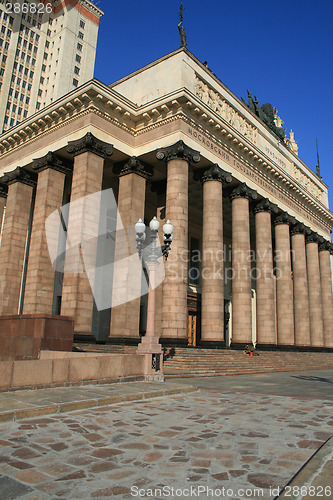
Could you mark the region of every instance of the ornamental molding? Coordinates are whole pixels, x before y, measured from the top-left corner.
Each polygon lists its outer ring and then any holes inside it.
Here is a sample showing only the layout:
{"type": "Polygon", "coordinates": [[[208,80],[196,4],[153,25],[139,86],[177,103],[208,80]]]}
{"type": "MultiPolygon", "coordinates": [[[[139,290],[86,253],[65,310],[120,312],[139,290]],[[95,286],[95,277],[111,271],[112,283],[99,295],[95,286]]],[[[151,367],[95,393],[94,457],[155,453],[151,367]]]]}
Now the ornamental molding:
{"type": "Polygon", "coordinates": [[[216,163],[207,168],[203,169],[199,169],[195,171],[193,176],[194,180],[199,180],[203,183],[210,181],[217,181],[222,183],[226,183],[228,184],[232,182],[232,177],[230,173],[225,171],[216,163]]]}
{"type": "Polygon", "coordinates": [[[177,159],[181,159],[190,163],[198,163],[200,160],[200,155],[199,151],[194,150],[188,146],[180,139],[178,142],[168,147],[157,150],[156,157],[159,160],[163,160],[167,162],[177,159]]]}
{"type": "Polygon", "coordinates": [[[270,201],[268,198],[266,198],[262,200],[254,207],[254,213],[256,214],[262,212],[269,212],[270,214],[274,214],[278,213],[278,206],[270,201]]]}
{"type": "Polygon", "coordinates": [[[118,164],[113,167],[113,172],[120,177],[125,175],[132,174],[136,174],[146,179],[153,176],[154,170],[150,165],[140,162],[136,156],[133,156],[125,163],[118,164]]]}
{"type": "Polygon", "coordinates": [[[258,129],[237,110],[233,106],[229,104],[225,98],[204,80],[202,79],[196,74],[195,90],[194,91],[196,96],[212,110],[214,111],[230,125],[238,131],[242,135],[252,143],[256,145],[257,141],[258,129]]]}
{"type": "Polygon", "coordinates": [[[326,251],[331,252],[332,245],[333,244],[329,241],[326,240],[321,243],[320,243],[318,248],[319,252],[326,251]]]}
{"type": "Polygon", "coordinates": [[[315,232],[311,232],[311,233],[306,235],[306,243],[315,243],[317,244],[322,243],[323,239],[319,234],[315,232]]]}
{"type": "Polygon", "coordinates": [[[7,173],[1,178],[1,182],[4,183],[8,186],[17,182],[31,186],[35,187],[37,183],[37,174],[33,172],[29,171],[22,167],[18,167],[11,172],[7,173]]]}
{"type": "Polygon", "coordinates": [[[231,200],[237,199],[240,198],[246,198],[250,201],[251,200],[256,200],[257,198],[257,192],[254,190],[248,187],[246,183],[242,183],[234,189],[233,190],[230,194],[229,196],[231,200]]]}
{"type": "Polygon", "coordinates": [[[304,237],[309,237],[312,232],[310,228],[302,223],[296,223],[296,224],[291,230],[291,235],[296,235],[301,234],[306,236],[304,237]]]}
{"type": "Polygon", "coordinates": [[[290,225],[288,226],[294,225],[296,224],[296,220],[295,217],[291,216],[291,215],[284,211],[275,218],[273,222],[275,226],[276,225],[290,225]]]}
{"type": "Polygon", "coordinates": [[[66,175],[66,174],[71,172],[73,168],[64,164],[51,150],[45,156],[37,159],[33,159],[33,170],[39,173],[49,168],[57,171],[62,173],[66,175]]]}
{"type": "Polygon", "coordinates": [[[3,198],[7,198],[8,191],[8,187],[4,184],[0,183],[0,197],[3,198]]]}
{"type": "Polygon", "coordinates": [[[80,139],[73,141],[69,141],[67,148],[67,152],[73,155],[74,157],[87,152],[90,152],[105,159],[113,154],[113,145],[100,140],[96,137],[90,132],[89,132],[80,139]]]}

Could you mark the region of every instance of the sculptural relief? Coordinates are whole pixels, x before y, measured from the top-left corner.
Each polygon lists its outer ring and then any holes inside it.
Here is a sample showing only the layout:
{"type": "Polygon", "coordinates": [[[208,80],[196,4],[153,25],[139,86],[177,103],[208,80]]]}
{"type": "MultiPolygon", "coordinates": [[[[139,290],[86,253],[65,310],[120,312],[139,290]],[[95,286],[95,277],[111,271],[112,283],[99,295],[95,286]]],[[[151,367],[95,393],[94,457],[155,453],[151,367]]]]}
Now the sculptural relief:
{"type": "Polygon", "coordinates": [[[239,114],[237,110],[230,105],[222,96],[207,84],[197,77],[195,87],[195,94],[214,111],[218,114],[232,126],[249,140],[255,144],[257,139],[257,129],[241,115],[239,114]]]}

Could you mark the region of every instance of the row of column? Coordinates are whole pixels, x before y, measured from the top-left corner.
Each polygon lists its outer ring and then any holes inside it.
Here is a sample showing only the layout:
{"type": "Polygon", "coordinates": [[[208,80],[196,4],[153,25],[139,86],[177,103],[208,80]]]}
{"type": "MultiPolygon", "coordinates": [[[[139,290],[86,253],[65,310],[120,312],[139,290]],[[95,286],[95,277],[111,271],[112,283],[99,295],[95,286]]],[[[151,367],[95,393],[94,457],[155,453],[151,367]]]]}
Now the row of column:
{"type": "MultiPolygon", "coordinates": [[[[333,346],[333,305],[330,260],[331,244],[327,242],[285,213],[274,218],[275,234],[275,276],[273,270],[272,215],[277,213],[277,206],[264,199],[255,206],[256,248],[257,341],[262,345],[333,346]]],[[[34,162],[33,173],[19,168],[1,179],[9,188],[0,190],[0,217],[7,194],[6,214],[0,251],[0,314],[18,314],[22,294],[22,273],[27,250],[30,252],[25,285],[23,313],[51,313],[53,300],[54,272],[49,256],[45,232],[45,219],[62,206],[65,176],[71,169],[50,152],[47,156],[34,162]],[[31,220],[31,209],[35,192],[35,197],[30,245],[27,244],[27,229],[31,220]]],[[[157,158],[167,162],[166,218],[172,220],[174,227],[172,258],[166,265],[160,326],[162,338],[187,339],[187,272],[183,273],[184,257],[188,251],[188,190],[189,164],[200,161],[200,155],[180,141],[174,145],[158,151],[157,158]]],[[[223,184],[231,182],[231,175],[214,165],[203,174],[203,214],[202,265],[210,279],[202,279],[202,340],[214,342],[224,341],[224,283],[219,273],[214,273],[216,262],[215,256],[223,250],[223,184]]],[[[232,293],[232,344],[244,344],[252,341],[251,287],[250,201],[255,202],[257,195],[243,183],[229,192],[232,206],[232,264],[233,270],[232,293]]],[[[89,195],[102,190],[104,159],[112,155],[112,146],[96,139],[91,133],[79,140],[69,143],[68,150],[74,157],[71,202],[77,202],[74,209],[69,212],[68,228],[74,242],[80,242],[93,233],[97,220],[86,215],[95,213],[89,205],[89,195]]],[[[118,208],[124,226],[133,227],[139,216],[144,214],[146,179],[153,173],[134,157],[118,170],[119,180],[118,208]]],[[[93,307],[93,295],[87,275],[81,271],[64,274],[61,314],[75,317],[75,331],[83,334],[91,334],[93,307]]],[[[112,311],[110,337],[138,337],[140,313],[139,298],[119,306],[112,311]]],[[[131,268],[123,270],[115,282],[126,285],[131,268]]],[[[78,265],[82,264],[80,250],[76,251],[78,265]]]]}
{"type": "MultiPolygon", "coordinates": [[[[255,263],[257,345],[333,347],[333,304],[330,259],[332,245],[290,216],[285,212],[274,218],[275,236],[275,259],[273,259],[272,214],[277,214],[278,207],[265,199],[255,205],[256,258],[255,263]]],[[[190,162],[199,158],[198,153],[180,142],[175,145],[158,151],[157,158],[167,161],[166,217],[173,221],[174,231],[172,270],[172,280],[167,267],[165,280],[163,284],[162,337],[176,339],[187,339],[187,324],[186,309],[187,287],[186,273],[182,272],[183,260],[181,256],[188,252],[188,170],[190,162]]],[[[223,183],[232,180],[217,165],[213,165],[203,176],[202,300],[201,317],[201,341],[224,342],[224,283],[220,273],[214,272],[218,254],[223,250],[223,183]]],[[[251,263],[250,222],[250,202],[256,200],[257,194],[245,184],[240,184],[230,192],[232,211],[232,345],[252,343],[252,287],[253,271],[251,263]]]]}

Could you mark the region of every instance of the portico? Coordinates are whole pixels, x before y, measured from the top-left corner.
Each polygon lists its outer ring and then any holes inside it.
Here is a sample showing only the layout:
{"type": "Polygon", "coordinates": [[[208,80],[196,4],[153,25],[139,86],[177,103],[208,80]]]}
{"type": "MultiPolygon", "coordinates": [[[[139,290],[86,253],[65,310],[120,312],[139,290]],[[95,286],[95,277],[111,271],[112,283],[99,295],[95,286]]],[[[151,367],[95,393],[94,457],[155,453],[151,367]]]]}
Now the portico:
{"type": "Polygon", "coordinates": [[[156,215],[163,224],[169,218],[174,227],[172,249],[159,277],[156,299],[159,317],[156,321],[156,330],[163,343],[240,348],[254,340],[262,347],[333,348],[333,310],[330,230],[333,224],[333,216],[328,207],[327,186],[298,157],[247,105],[235,96],[185,48],[181,48],[108,87],[94,79],[0,136],[0,221],[6,205],[0,250],[0,273],[3,278],[0,293],[0,314],[37,313],[72,316],[77,337],[102,342],[138,343],[145,330],[147,299],[146,271],[139,269],[135,246],[134,224],[140,218],[147,223],[156,215]],[[112,190],[118,209],[116,216],[97,194],[112,190]],[[106,305],[101,306],[96,295],[100,277],[104,273],[106,305]],[[45,222],[51,214],[56,214],[52,234],[45,232],[45,222]],[[49,255],[51,241],[56,247],[55,258],[49,255]],[[62,267],[56,267],[60,251],[63,261],[62,267]],[[166,86],[161,94],[160,81],[166,86]],[[128,298],[117,302],[119,296],[128,298]]]}

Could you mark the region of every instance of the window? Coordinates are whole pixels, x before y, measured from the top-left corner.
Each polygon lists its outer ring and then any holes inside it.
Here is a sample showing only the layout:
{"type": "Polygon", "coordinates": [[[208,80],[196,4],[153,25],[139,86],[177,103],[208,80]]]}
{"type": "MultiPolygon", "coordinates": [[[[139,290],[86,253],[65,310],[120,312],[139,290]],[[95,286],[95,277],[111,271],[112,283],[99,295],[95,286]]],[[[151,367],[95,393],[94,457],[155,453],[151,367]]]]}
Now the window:
{"type": "Polygon", "coordinates": [[[42,71],[46,72],[45,71],[46,69],[46,65],[44,63],[42,66],[42,71]]]}
{"type": "Polygon", "coordinates": [[[32,71],[30,71],[30,73],[29,77],[32,79],[34,75],[34,72],[32,71]]]}
{"type": "Polygon", "coordinates": [[[41,77],[40,79],[40,83],[43,84],[44,84],[44,77],[41,77]]]}
{"type": "Polygon", "coordinates": [[[21,94],[20,99],[21,102],[23,102],[24,98],[24,94],[21,94]]]}
{"type": "Polygon", "coordinates": [[[84,34],[83,33],[79,31],[78,36],[81,40],[82,39],[84,38],[84,34]]]}
{"type": "Polygon", "coordinates": [[[79,69],[76,65],[74,68],[74,73],[78,75],[79,75],[80,69],[80,67],[79,69]]]}
{"type": "MultiPolygon", "coordinates": [[[[3,76],[4,74],[4,69],[2,68],[0,68],[0,76],[3,76]]],[[[15,75],[14,78],[15,80],[15,75]]]]}
{"type": "Polygon", "coordinates": [[[24,113],[24,118],[28,117],[27,116],[27,110],[25,110],[24,113]]]}
{"type": "Polygon", "coordinates": [[[85,27],[85,22],[82,20],[80,20],[80,28],[84,29],[85,27]]]}
{"type": "Polygon", "coordinates": [[[78,85],[78,80],[77,79],[73,79],[73,83],[74,87],[77,87],[78,85]]]}
{"type": "Polygon", "coordinates": [[[76,55],[76,62],[80,63],[81,61],[81,56],[77,54],[76,55]]]}
{"type": "Polygon", "coordinates": [[[40,101],[39,103],[38,101],[36,105],[36,110],[39,110],[41,105],[40,101]]]}
{"type": "Polygon", "coordinates": [[[15,113],[17,108],[17,105],[14,104],[12,110],[13,113],[15,113]]]}
{"type": "Polygon", "coordinates": [[[18,111],[18,115],[21,115],[22,113],[22,107],[19,107],[18,111]]]}
{"type": "Polygon", "coordinates": [[[38,91],[38,96],[42,96],[42,91],[40,88],[38,91]]]}
{"type": "Polygon", "coordinates": [[[9,48],[9,44],[7,41],[5,44],[5,49],[8,50],[9,48]]]}
{"type": "Polygon", "coordinates": [[[13,117],[10,121],[10,126],[13,126],[14,124],[14,119],[13,117]]]}
{"type": "Polygon", "coordinates": [[[17,99],[19,94],[19,92],[17,91],[15,91],[14,98],[17,99]]]}
{"type": "Polygon", "coordinates": [[[79,43],[77,45],[77,49],[80,51],[82,51],[83,46],[81,45],[83,44],[79,43]]]}
{"type": "Polygon", "coordinates": [[[46,41],[45,46],[46,44],[46,48],[49,48],[50,43],[48,42],[50,41],[46,41]]]}
{"type": "Polygon", "coordinates": [[[48,29],[47,32],[47,36],[49,36],[50,38],[51,34],[51,30],[48,29]]]}
{"type": "Polygon", "coordinates": [[[7,30],[7,37],[11,37],[12,31],[11,30],[7,30]]]}
{"type": "Polygon", "coordinates": [[[7,57],[8,56],[4,55],[3,54],[2,63],[5,63],[7,59],[7,57]]]}
{"type": "Polygon", "coordinates": [[[23,66],[21,63],[19,67],[19,71],[21,74],[23,70],[23,66]]]}
{"type": "Polygon", "coordinates": [[[28,96],[26,99],[26,104],[29,104],[30,100],[30,99],[28,96]]]}
{"type": "Polygon", "coordinates": [[[9,22],[10,25],[12,25],[14,21],[14,18],[12,17],[10,17],[9,22]]]}

